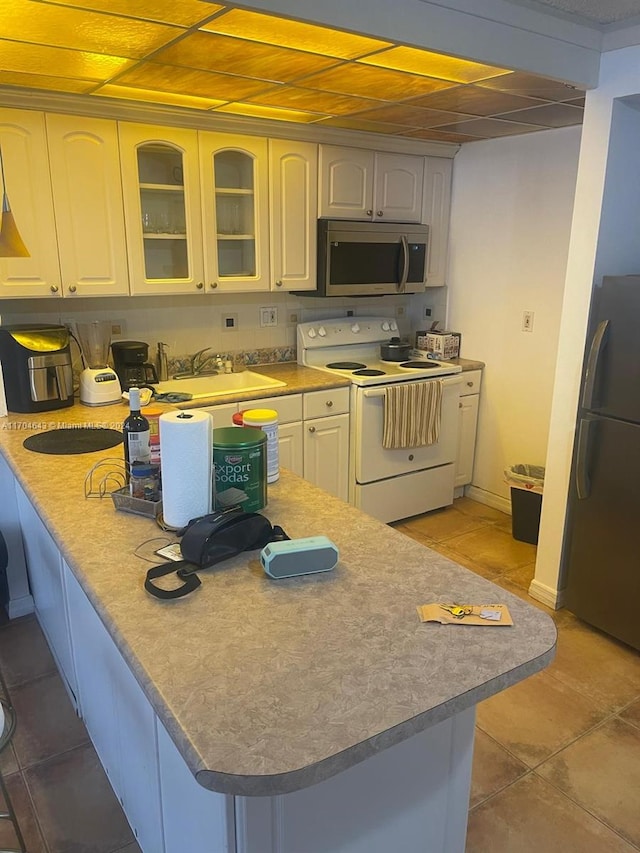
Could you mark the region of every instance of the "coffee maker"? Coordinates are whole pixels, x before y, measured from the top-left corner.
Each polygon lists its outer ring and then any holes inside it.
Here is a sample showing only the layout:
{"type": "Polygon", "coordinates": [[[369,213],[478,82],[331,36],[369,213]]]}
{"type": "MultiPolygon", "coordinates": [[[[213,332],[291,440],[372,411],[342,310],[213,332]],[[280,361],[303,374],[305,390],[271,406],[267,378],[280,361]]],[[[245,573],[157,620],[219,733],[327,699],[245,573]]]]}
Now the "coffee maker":
{"type": "Polygon", "coordinates": [[[41,324],[0,325],[0,363],[2,363],[6,402],[9,411],[19,413],[36,413],[72,406],[74,397],[69,332],[65,326],[41,324]]]}
{"type": "Polygon", "coordinates": [[[148,362],[148,344],[140,341],[114,341],[111,345],[114,367],[120,381],[123,390],[127,390],[131,387],[139,387],[159,382],[154,364],[148,362]]]}

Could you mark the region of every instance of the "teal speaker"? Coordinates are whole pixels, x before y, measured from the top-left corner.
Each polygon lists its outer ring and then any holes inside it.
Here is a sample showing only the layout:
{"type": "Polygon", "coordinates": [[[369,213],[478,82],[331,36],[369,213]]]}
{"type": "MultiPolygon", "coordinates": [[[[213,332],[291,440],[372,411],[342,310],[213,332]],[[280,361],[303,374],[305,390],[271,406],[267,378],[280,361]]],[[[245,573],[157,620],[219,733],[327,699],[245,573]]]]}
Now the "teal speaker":
{"type": "Polygon", "coordinates": [[[275,579],[290,577],[328,571],[334,568],[338,561],[339,557],[338,547],[325,536],[317,536],[270,543],[263,548],[260,554],[260,560],[266,574],[275,579]]]}

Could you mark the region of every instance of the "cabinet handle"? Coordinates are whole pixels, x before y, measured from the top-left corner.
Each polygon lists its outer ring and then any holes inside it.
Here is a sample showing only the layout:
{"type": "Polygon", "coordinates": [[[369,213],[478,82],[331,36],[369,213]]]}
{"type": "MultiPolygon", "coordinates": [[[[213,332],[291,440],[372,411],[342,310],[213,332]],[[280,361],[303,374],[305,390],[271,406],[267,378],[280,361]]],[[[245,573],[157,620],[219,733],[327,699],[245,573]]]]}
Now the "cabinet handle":
{"type": "Polygon", "coordinates": [[[368,209],[366,212],[367,216],[373,216],[373,211],[372,209],[368,209]]]}
{"type": "Polygon", "coordinates": [[[330,408],[333,406],[333,402],[332,400],[328,400],[327,402],[326,400],[326,405],[329,409],[330,408]]]}
{"type": "Polygon", "coordinates": [[[468,387],[473,387],[474,383],[473,381],[467,381],[467,383],[466,383],[468,387]]]}
{"type": "Polygon", "coordinates": [[[308,430],[310,433],[314,433],[316,430],[317,429],[313,426],[310,426],[308,429],[308,430]]]}
{"type": "Polygon", "coordinates": [[[283,282],[281,280],[277,280],[275,283],[277,287],[282,287],[283,282]]]}
{"type": "Polygon", "coordinates": [[[459,407],[460,409],[463,408],[463,405],[460,401],[459,403],[459,407]]]}
{"type": "Polygon", "coordinates": [[[376,216],[381,217],[385,214],[384,213],[383,210],[379,210],[376,212],[376,216]]]}
{"type": "Polygon", "coordinates": [[[218,282],[211,282],[210,284],[210,288],[212,289],[216,289],[218,286],[218,282]]]}
{"type": "Polygon", "coordinates": [[[196,286],[196,288],[200,290],[203,289],[203,282],[198,282],[196,286]]]}
{"type": "Polygon", "coordinates": [[[68,287],[68,291],[71,293],[75,293],[77,289],[76,285],[71,285],[68,287]]]}
{"type": "Polygon", "coordinates": [[[50,287],[50,291],[53,293],[57,293],[59,289],[60,288],[56,285],[51,285],[50,287]]]}

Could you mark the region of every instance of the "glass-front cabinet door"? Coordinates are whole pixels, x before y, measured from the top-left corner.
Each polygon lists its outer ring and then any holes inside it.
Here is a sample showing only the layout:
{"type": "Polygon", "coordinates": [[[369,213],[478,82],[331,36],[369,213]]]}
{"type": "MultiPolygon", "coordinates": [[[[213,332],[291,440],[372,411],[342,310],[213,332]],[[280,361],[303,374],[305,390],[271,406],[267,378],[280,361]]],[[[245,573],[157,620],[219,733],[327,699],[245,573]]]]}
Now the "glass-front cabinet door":
{"type": "Polygon", "coordinates": [[[129,260],[131,269],[131,288],[133,293],[175,293],[204,291],[197,136],[195,131],[120,124],[121,152],[127,223],[129,260]]]}
{"type": "Polygon", "coordinates": [[[200,160],[202,179],[206,287],[209,292],[226,291],[242,292],[269,289],[267,150],[267,140],[259,138],[200,132],[200,160]]]}

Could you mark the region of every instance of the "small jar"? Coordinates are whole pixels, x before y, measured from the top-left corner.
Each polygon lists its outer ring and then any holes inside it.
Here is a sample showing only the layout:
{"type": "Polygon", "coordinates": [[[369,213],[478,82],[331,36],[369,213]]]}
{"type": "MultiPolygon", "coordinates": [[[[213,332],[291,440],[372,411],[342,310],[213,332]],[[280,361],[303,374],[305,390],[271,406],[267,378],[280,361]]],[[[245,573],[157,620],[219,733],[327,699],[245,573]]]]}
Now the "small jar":
{"type": "Polygon", "coordinates": [[[156,466],[149,464],[140,464],[134,463],[131,469],[130,480],[130,491],[132,497],[149,501],[157,501],[159,498],[159,470],[156,466]]]}

